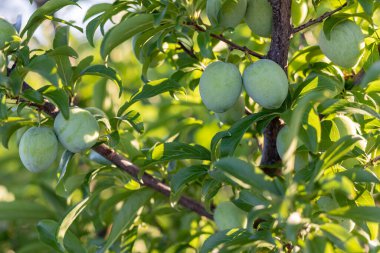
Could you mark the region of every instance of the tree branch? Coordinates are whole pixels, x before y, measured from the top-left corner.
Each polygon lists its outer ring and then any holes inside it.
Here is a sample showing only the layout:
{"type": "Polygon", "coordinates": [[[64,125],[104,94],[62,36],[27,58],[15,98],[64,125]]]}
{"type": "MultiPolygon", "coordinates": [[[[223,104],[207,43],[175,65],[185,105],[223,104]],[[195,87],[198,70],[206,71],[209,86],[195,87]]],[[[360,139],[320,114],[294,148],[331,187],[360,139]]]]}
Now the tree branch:
{"type": "MultiPolygon", "coordinates": [[[[240,46],[231,41],[226,38],[221,34],[218,34],[210,33],[210,36],[221,41],[225,43],[232,49],[240,50],[241,51],[249,54],[260,59],[265,58],[265,56],[251,50],[245,46],[240,46]]],[[[193,28],[195,30],[201,32],[207,32],[207,30],[199,25],[193,21],[192,22],[188,22],[184,24],[186,25],[193,28]]]]}
{"type": "MultiPolygon", "coordinates": [[[[272,40],[267,58],[274,61],[282,67],[286,73],[288,58],[288,54],[290,39],[291,23],[290,25],[291,7],[291,0],[270,0],[273,14],[272,35],[272,40]]],[[[264,140],[262,156],[260,167],[264,173],[270,176],[277,176],[281,174],[281,170],[276,166],[282,161],[277,151],[276,141],[279,130],[282,128],[283,124],[279,118],[274,118],[264,130],[264,140]]]]}
{"type": "Polygon", "coordinates": [[[343,8],[347,6],[347,3],[343,4],[343,5],[336,9],[325,13],[319,17],[315,19],[311,19],[306,23],[294,28],[292,28],[291,33],[293,34],[305,29],[313,25],[318,23],[323,22],[323,20],[331,16],[337,12],[338,12],[343,9],[343,8]]]}
{"type": "MultiPolygon", "coordinates": [[[[115,151],[105,144],[101,144],[92,148],[96,152],[106,158],[120,169],[126,172],[139,181],[138,175],[140,175],[140,169],[123,156],[119,154],[115,151]]],[[[165,184],[161,182],[157,179],[146,173],[143,173],[141,178],[143,185],[147,186],[168,197],[170,196],[171,191],[170,187],[165,184]]],[[[199,214],[200,215],[212,220],[214,216],[206,210],[204,206],[200,203],[196,201],[185,196],[183,196],[179,199],[178,203],[184,207],[189,209],[199,214]]],[[[45,101],[44,105],[40,105],[33,103],[28,104],[35,107],[36,107],[44,112],[54,118],[56,117],[59,111],[54,104],[50,103],[49,101],[45,101]]],[[[25,81],[23,85],[23,90],[28,89],[33,89],[25,81]]],[[[8,69],[8,73],[10,73],[11,69],[8,69]]]]}

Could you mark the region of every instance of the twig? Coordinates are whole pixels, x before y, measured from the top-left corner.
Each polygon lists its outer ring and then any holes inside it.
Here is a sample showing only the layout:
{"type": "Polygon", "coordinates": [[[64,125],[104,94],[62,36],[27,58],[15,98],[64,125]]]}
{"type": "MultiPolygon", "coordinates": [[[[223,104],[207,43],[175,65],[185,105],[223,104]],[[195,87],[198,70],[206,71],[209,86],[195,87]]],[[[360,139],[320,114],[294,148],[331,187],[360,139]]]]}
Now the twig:
{"type": "MultiPolygon", "coordinates": [[[[119,168],[126,172],[138,180],[138,175],[140,175],[140,169],[123,156],[119,154],[105,144],[98,145],[92,149],[110,161],[119,168]]],[[[146,173],[143,173],[141,178],[144,185],[151,188],[164,195],[168,197],[170,196],[171,191],[170,187],[165,184],[161,182],[157,179],[146,173]]],[[[183,196],[179,199],[178,203],[183,206],[199,214],[200,215],[212,220],[214,216],[206,210],[204,206],[198,202],[185,196],[183,196]]],[[[42,105],[35,104],[30,102],[30,105],[42,110],[46,113],[54,118],[59,112],[55,105],[47,101],[42,105]]],[[[24,82],[23,89],[31,89],[33,88],[24,82]]]]}
{"type": "MultiPolygon", "coordinates": [[[[227,44],[230,48],[234,49],[239,50],[246,53],[261,59],[265,58],[265,56],[259,53],[255,52],[251,50],[245,46],[240,46],[231,41],[226,38],[221,34],[218,34],[210,33],[210,36],[223,42],[227,44]]],[[[193,21],[192,22],[188,22],[184,24],[188,26],[189,26],[196,30],[196,31],[203,32],[207,32],[207,30],[199,25],[193,21]]]]}
{"type": "Polygon", "coordinates": [[[197,60],[199,60],[198,57],[197,57],[192,49],[189,49],[180,41],[177,43],[181,46],[179,47],[185,51],[183,52],[185,52],[191,57],[197,60]]]}
{"type": "Polygon", "coordinates": [[[325,13],[319,17],[315,19],[311,19],[306,23],[294,28],[292,28],[291,33],[294,34],[309,27],[313,25],[321,22],[325,19],[331,16],[337,12],[338,12],[343,9],[343,8],[347,6],[347,3],[344,4],[336,9],[325,13]]]}

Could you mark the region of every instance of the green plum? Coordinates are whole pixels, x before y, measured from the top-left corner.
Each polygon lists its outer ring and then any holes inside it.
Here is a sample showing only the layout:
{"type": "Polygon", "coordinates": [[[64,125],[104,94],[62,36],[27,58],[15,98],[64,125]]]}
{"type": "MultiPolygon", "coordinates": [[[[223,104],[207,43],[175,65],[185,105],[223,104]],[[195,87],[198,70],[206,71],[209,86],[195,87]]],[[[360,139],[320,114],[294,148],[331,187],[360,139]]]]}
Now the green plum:
{"type": "Polygon", "coordinates": [[[221,202],[216,208],[214,212],[214,219],[217,226],[219,230],[223,230],[235,228],[245,228],[247,224],[247,213],[242,210],[235,205],[231,202],[221,202]]]}
{"type": "Polygon", "coordinates": [[[220,113],[224,112],[231,108],[236,102],[241,94],[242,88],[242,80],[241,75],[238,69],[234,64],[217,61],[218,62],[214,62],[207,66],[201,77],[199,87],[200,94],[203,102],[208,109],[215,112],[220,113]]]}
{"type": "Polygon", "coordinates": [[[23,164],[29,171],[37,173],[45,170],[49,168],[55,160],[57,156],[58,146],[58,141],[56,136],[54,132],[51,128],[45,127],[31,127],[22,135],[19,146],[19,153],[21,160],[23,164]]]}
{"type": "Polygon", "coordinates": [[[271,5],[268,0],[248,0],[248,5],[247,10],[245,16],[245,20],[247,24],[252,31],[254,33],[259,36],[264,37],[270,37],[272,30],[272,9],[271,5]]]}
{"type": "Polygon", "coordinates": [[[283,69],[279,65],[273,61],[267,59],[263,59],[255,62],[247,67],[244,72],[243,77],[243,81],[245,89],[249,96],[256,102],[263,107],[269,109],[276,109],[280,107],[287,97],[289,84],[288,83],[287,76],[283,69]]]}
{"type": "Polygon", "coordinates": [[[82,152],[92,147],[96,143],[99,136],[99,126],[96,120],[92,114],[88,111],[78,107],[70,108],[69,119],[64,118],[61,111],[57,116],[54,122],[54,129],[57,135],[59,140],[66,149],[74,153],[82,152]]]}
{"type": "Polygon", "coordinates": [[[234,124],[237,121],[243,117],[245,111],[245,107],[244,100],[241,96],[234,105],[229,109],[225,112],[221,113],[216,113],[216,116],[222,123],[230,125],[234,124]]]}
{"type": "Polygon", "coordinates": [[[237,0],[235,1],[231,0],[227,1],[217,0],[207,0],[206,8],[206,12],[209,19],[212,25],[219,25],[224,28],[235,28],[243,19],[245,15],[247,7],[247,0],[237,0]]]}
{"type": "Polygon", "coordinates": [[[362,32],[359,26],[354,22],[350,20],[346,20],[339,23],[333,27],[330,33],[330,38],[327,37],[323,30],[321,30],[319,38],[319,45],[323,53],[335,64],[345,68],[350,68],[356,65],[359,59],[361,54],[361,50],[364,45],[364,37],[362,32]]]}

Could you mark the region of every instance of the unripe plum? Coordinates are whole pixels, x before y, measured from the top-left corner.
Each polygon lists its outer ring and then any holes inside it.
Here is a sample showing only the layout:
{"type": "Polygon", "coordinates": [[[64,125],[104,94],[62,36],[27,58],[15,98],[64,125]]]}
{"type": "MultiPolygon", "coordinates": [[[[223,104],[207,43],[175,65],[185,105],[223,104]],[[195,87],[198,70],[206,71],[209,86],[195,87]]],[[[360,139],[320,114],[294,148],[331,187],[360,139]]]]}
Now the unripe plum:
{"type": "Polygon", "coordinates": [[[361,49],[363,45],[364,41],[364,37],[360,28],[356,23],[350,20],[346,20],[338,24],[331,30],[330,35],[330,39],[327,38],[323,30],[320,32],[319,41],[319,45],[322,51],[333,63],[342,67],[349,68],[353,67],[358,61],[361,54],[361,49]]]}
{"type": "Polygon", "coordinates": [[[206,8],[206,12],[209,19],[212,25],[217,25],[218,23],[221,27],[228,28],[233,28],[237,26],[241,22],[245,15],[247,7],[247,0],[228,1],[216,0],[207,0],[206,8]]]}
{"type": "Polygon", "coordinates": [[[225,112],[221,113],[216,113],[216,116],[222,123],[230,125],[234,124],[237,121],[243,117],[245,110],[244,100],[241,96],[234,105],[229,109],[225,112]]]}
{"type": "Polygon", "coordinates": [[[270,37],[272,30],[272,9],[271,5],[268,0],[248,0],[248,5],[247,10],[245,16],[245,20],[247,24],[252,31],[254,33],[259,36],[264,37],[270,37]]]}
{"type": "Polygon", "coordinates": [[[73,107],[75,108],[70,108],[69,119],[65,119],[61,113],[58,114],[54,122],[54,129],[57,135],[59,140],[66,149],[74,153],[81,152],[90,148],[95,144],[99,136],[99,126],[96,120],[92,114],[86,110],[82,109],[78,107],[73,107]]]}
{"type": "Polygon", "coordinates": [[[245,228],[247,223],[247,213],[242,210],[236,206],[231,202],[221,202],[216,208],[214,212],[214,219],[217,226],[219,230],[223,230],[235,228],[245,228]]]}
{"type": "Polygon", "coordinates": [[[23,164],[29,171],[34,172],[40,172],[49,168],[50,166],[55,160],[57,156],[58,146],[58,142],[56,136],[54,132],[51,128],[45,127],[32,127],[25,132],[21,138],[19,148],[19,153],[21,160],[23,164]]]}
{"type": "Polygon", "coordinates": [[[287,76],[282,68],[278,64],[273,61],[266,59],[262,59],[248,66],[245,70],[243,76],[243,81],[245,89],[249,96],[256,102],[263,107],[269,109],[276,109],[280,107],[287,97],[289,84],[288,83],[287,76]]]}
{"type": "Polygon", "coordinates": [[[241,93],[242,89],[242,80],[241,75],[238,69],[234,64],[217,61],[209,65],[205,70],[201,77],[199,87],[201,97],[203,102],[208,109],[215,112],[220,113],[225,112],[235,104],[239,97],[241,93]]]}

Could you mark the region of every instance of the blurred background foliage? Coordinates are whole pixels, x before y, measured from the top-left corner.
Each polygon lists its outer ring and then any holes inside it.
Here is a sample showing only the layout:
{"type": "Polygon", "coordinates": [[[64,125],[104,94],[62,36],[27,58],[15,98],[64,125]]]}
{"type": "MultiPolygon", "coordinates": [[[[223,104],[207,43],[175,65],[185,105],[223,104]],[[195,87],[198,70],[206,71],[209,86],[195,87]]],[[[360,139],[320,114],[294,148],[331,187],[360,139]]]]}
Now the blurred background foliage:
{"type": "MultiPolygon", "coordinates": [[[[176,189],[169,201],[164,197],[143,188],[126,174],[109,165],[102,165],[90,160],[88,154],[76,154],[69,162],[64,179],[58,182],[56,168],[62,168],[58,159],[49,170],[39,174],[33,174],[24,169],[19,159],[17,144],[22,134],[22,128],[11,137],[8,150],[0,146],[0,252],[56,252],[59,247],[50,236],[49,228],[56,228],[72,208],[87,204],[86,197],[91,196],[91,201],[86,208],[73,222],[63,244],[69,252],[95,252],[110,237],[111,225],[121,221],[131,225],[121,230],[109,252],[197,252],[208,237],[218,231],[214,223],[177,205],[178,197],[183,193],[204,202],[211,210],[221,202],[234,199],[236,204],[246,210],[256,204],[262,204],[269,209],[267,201],[272,198],[274,203],[269,212],[260,214],[268,220],[261,224],[261,229],[273,228],[274,239],[267,234],[254,241],[233,242],[231,251],[252,252],[273,252],[283,250],[288,241],[310,248],[320,243],[326,246],[322,250],[338,245],[336,251],[315,251],[320,252],[345,252],[365,245],[363,252],[370,250],[370,242],[375,245],[372,252],[379,250],[378,224],[356,219],[355,237],[349,242],[345,241],[352,236],[339,229],[350,224],[336,225],[341,238],[333,238],[332,231],[325,227],[325,234],[297,235],[302,226],[285,222],[292,213],[300,213],[304,218],[301,224],[340,224],[341,220],[328,216],[316,207],[317,195],[325,195],[342,202],[336,206],[357,205],[375,206],[379,199],[380,166],[368,164],[371,158],[380,155],[379,147],[380,140],[378,119],[380,99],[378,81],[363,89],[353,89],[352,73],[357,73],[363,68],[367,71],[379,58],[378,28],[380,24],[380,10],[376,4],[371,15],[372,24],[359,17],[356,21],[366,33],[366,49],[362,59],[354,69],[341,69],[329,63],[316,45],[321,23],[302,33],[296,34],[291,40],[288,71],[292,96],[278,113],[289,124],[297,95],[307,94],[307,82],[315,82],[313,75],[318,74],[328,80],[316,82],[335,93],[331,98],[364,104],[366,108],[332,107],[328,103],[317,109],[328,116],[323,120],[329,122],[343,109],[356,122],[358,128],[369,144],[366,150],[358,153],[347,152],[347,158],[354,158],[353,164],[337,164],[326,168],[323,178],[309,192],[304,188],[307,176],[297,173],[299,184],[292,184],[283,179],[270,181],[267,186],[277,185],[282,196],[260,196],[253,185],[256,200],[236,182],[231,183],[206,173],[209,162],[186,159],[147,163],[160,143],[175,142],[198,144],[209,149],[213,136],[231,127],[219,122],[213,113],[207,110],[201,102],[197,87],[203,68],[216,59],[237,64],[242,72],[252,59],[238,50],[230,50],[224,43],[212,39],[206,34],[178,28],[178,33],[163,43],[163,50],[158,52],[156,43],[146,53],[154,59],[137,59],[133,39],[121,44],[110,54],[107,64],[120,75],[123,85],[122,97],[118,96],[119,88],[114,81],[97,76],[82,76],[75,86],[76,102],[81,108],[94,107],[102,110],[108,119],[115,118],[120,107],[141,89],[147,79],[159,83],[182,70],[185,74],[176,79],[181,88],[134,103],[128,110],[138,112],[137,128],[126,122],[121,123],[118,133],[113,135],[103,126],[103,137],[110,137],[111,146],[134,163],[176,189]],[[350,168],[371,168],[366,178],[356,181],[343,172],[345,167],[350,168]],[[181,169],[197,165],[199,170],[186,180],[172,181],[181,169]],[[145,195],[148,200],[143,209],[125,211],[130,204],[127,199],[143,201],[145,195]],[[177,43],[178,38],[184,43],[190,43],[199,59],[192,59],[177,43]],[[124,211],[131,216],[131,222],[119,215],[124,211]],[[258,248],[256,242],[269,239],[258,248]],[[137,211],[140,217],[132,224],[137,211]],[[137,200],[131,197],[136,191],[137,200]],[[249,202],[242,196],[250,196],[249,202]]],[[[247,129],[233,156],[254,165],[258,166],[261,158],[260,145],[263,141],[262,130],[268,121],[262,121],[247,129]]],[[[104,64],[100,51],[102,35],[96,31],[94,47],[90,46],[84,35],[72,28],[68,43],[78,54],[78,58],[70,57],[73,67],[91,55],[95,64],[104,64]]],[[[270,39],[257,37],[244,22],[231,31],[224,31],[225,38],[263,54],[269,50],[270,39]]],[[[334,135],[330,127],[318,120],[314,106],[305,117],[328,128],[320,140],[312,140],[306,148],[311,166],[317,164],[320,154],[330,146],[323,141],[343,137],[334,135]],[[316,151],[309,151],[313,145],[320,145],[316,151]]],[[[299,1],[307,5],[301,12],[292,14],[299,24],[341,6],[342,2],[337,0],[323,1],[299,1]]],[[[53,48],[54,30],[61,25],[48,20],[43,22],[29,43],[30,49],[47,50],[53,48]]],[[[199,15],[208,24],[204,11],[205,1],[177,1],[180,11],[171,15],[184,19],[199,15]]],[[[80,26],[87,10],[74,6],[62,8],[55,16],[67,20],[76,19],[76,25],[80,26]]],[[[8,103],[9,117],[22,117],[29,120],[29,125],[38,123],[38,112],[27,107],[18,116],[16,104],[8,103]]],[[[35,72],[28,72],[24,80],[36,90],[48,84],[46,77],[35,72]]],[[[254,113],[262,109],[245,95],[245,104],[254,113]]],[[[347,13],[363,12],[362,6],[356,3],[347,13]]],[[[78,1],[78,5],[90,7],[95,1],[78,1]]],[[[9,16],[12,9],[1,8],[0,15],[9,16]]],[[[125,11],[112,18],[118,24],[125,11]]],[[[21,25],[25,25],[29,17],[22,14],[21,25]]],[[[44,124],[51,125],[53,121],[46,116],[44,124]]],[[[247,231],[254,231],[251,218],[247,231]]],[[[107,20],[105,31],[114,25],[107,20]]],[[[156,12],[163,11],[164,7],[158,4],[156,12]]],[[[11,1],[6,0],[1,3],[5,7],[11,1]]],[[[29,5],[29,1],[23,0],[22,5],[29,5]]],[[[6,64],[0,63],[3,73],[6,64]]],[[[12,13],[11,22],[17,22],[12,13]]],[[[90,19],[84,22],[84,26],[89,25],[90,19]]],[[[221,32],[216,27],[212,32],[221,32]]],[[[258,213],[250,213],[253,218],[258,213]]]]}

